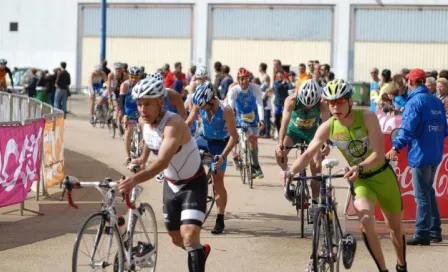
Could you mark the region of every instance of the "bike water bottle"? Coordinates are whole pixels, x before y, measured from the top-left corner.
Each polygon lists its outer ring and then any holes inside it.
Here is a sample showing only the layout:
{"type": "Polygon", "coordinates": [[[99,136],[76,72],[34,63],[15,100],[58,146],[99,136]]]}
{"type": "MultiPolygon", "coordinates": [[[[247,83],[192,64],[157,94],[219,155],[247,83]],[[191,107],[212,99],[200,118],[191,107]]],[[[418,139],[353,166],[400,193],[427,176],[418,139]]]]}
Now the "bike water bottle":
{"type": "Polygon", "coordinates": [[[117,220],[119,231],[123,241],[125,241],[127,229],[126,230],[125,218],[123,216],[119,215],[117,216],[117,220]]]}

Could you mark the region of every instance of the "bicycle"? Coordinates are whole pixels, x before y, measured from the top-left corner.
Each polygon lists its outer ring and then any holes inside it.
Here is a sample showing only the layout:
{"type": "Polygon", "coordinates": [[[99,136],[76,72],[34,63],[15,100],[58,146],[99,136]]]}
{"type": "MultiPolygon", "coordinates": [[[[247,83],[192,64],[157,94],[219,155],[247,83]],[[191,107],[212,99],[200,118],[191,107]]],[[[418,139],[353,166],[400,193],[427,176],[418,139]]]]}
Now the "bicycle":
{"type": "Polygon", "coordinates": [[[250,152],[248,136],[247,137],[248,127],[259,127],[256,125],[246,125],[241,126],[236,126],[237,129],[241,128],[242,132],[239,131],[239,139],[237,149],[238,159],[237,157],[240,172],[241,178],[243,184],[248,184],[250,189],[254,188],[253,187],[252,168],[252,153],[250,152]]]}
{"type": "Polygon", "coordinates": [[[88,217],[78,232],[75,242],[72,258],[72,272],[97,269],[104,270],[111,266],[114,272],[131,271],[140,271],[145,268],[148,271],[155,271],[157,262],[157,251],[158,247],[157,226],[154,212],[149,203],[140,203],[135,206],[135,201],[142,191],[143,187],[137,186],[132,190],[131,197],[128,195],[122,197],[129,209],[128,221],[126,226],[123,217],[117,215],[115,205],[118,183],[113,181],[109,178],[104,179],[104,181],[88,182],[81,182],[75,178],[66,176],[64,182],[64,187],[61,198],[62,201],[66,192],[69,205],[77,210],[78,206],[73,202],[72,193],[73,188],[90,187],[94,187],[98,189],[103,197],[100,211],[93,214],[88,217]],[[92,235],[88,241],[92,241],[94,245],[87,245],[81,246],[81,242],[84,236],[92,235]],[[105,253],[101,254],[99,247],[103,244],[100,242],[106,242],[105,253]],[[143,221],[146,216],[152,231],[152,235],[143,221]],[[83,257],[86,257],[86,264],[78,264],[83,257]],[[78,252],[83,249],[93,250],[89,252],[78,252]],[[118,246],[116,252],[112,251],[114,245],[118,246]]]}
{"type": "Polygon", "coordinates": [[[117,112],[115,108],[114,99],[111,98],[110,104],[109,102],[108,105],[108,112],[107,117],[108,115],[107,122],[109,132],[112,138],[115,138],[116,134],[116,130],[118,129],[117,122],[117,112]]]}
{"type": "Polygon", "coordinates": [[[92,126],[95,127],[97,123],[99,123],[101,128],[104,128],[106,124],[108,113],[108,108],[106,104],[107,103],[104,103],[100,105],[96,102],[104,98],[102,96],[98,96],[96,99],[95,110],[93,117],[93,119],[92,126]]]}
{"type": "MultiPolygon", "coordinates": [[[[212,170],[216,174],[216,170],[213,170],[212,169],[211,164],[211,160],[213,156],[205,150],[204,149],[200,149],[200,154],[203,165],[207,165],[208,167],[207,174],[206,174],[208,186],[207,202],[207,206],[204,221],[205,222],[210,214],[216,200],[215,193],[215,188],[212,179],[212,170]]],[[[215,162],[218,159],[214,158],[215,162]]]]}
{"type": "MultiPolygon", "coordinates": [[[[304,176],[295,176],[292,180],[321,180],[320,195],[320,202],[315,214],[314,219],[311,261],[306,271],[312,271],[316,272],[325,271],[339,271],[341,253],[343,256],[343,264],[346,269],[350,269],[353,262],[356,251],[356,239],[349,233],[343,234],[337,213],[337,203],[335,199],[333,187],[331,181],[334,178],[342,178],[345,174],[332,174],[332,169],[340,163],[337,159],[325,159],[322,163],[323,167],[328,169],[328,175],[304,176]],[[322,245],[319,246],[320,231],[323,231],[323,238],[322,245]]],[[[285,189],[289,196],[289,188],[291,181],[288,177],[285,189]]],[[[351,195],[355,196],[353,184],[349,182],[351,195]]]]}
{"type": "MultiPolygon", "coordinates": [[[[305,218],[305,210],[306,212],[306,221],[307,225],[311,225],[309,209],[310,205],[310,195],[309,188],[307,184],[306,180],[299,179],[296,184],[290,184],[289,192],[293,192],[290,194],[286,193],[285,196],[292,204],[296,209],[297,215],[300,219],[301,238],[304,238],[305,218]]],[[[306,143],[299,143],[295,145],[288,147],[283,147],[283,149],[297,149],[296,156],[297,158],[297,153],[300,148],[301,155],[304,153],[308,146],[306,143]]],[[[307,174],[305,169],[299,173],[299,177],[306,177],[307,174]]],[[[282,160],[283,163],[283,157],[282,160]]]]}

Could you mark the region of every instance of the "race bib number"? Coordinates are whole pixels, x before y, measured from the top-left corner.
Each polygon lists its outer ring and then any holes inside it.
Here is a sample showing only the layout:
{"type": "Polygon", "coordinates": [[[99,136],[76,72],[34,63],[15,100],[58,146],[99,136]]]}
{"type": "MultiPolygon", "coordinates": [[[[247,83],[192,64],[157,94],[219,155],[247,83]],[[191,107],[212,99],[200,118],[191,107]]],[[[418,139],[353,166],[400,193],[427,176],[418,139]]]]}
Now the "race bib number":
{"type": "Polygon", "coordinates": [[[242,114],[242,120],[246,122],[253,122],[255,119],[255,114],[256,113],[252,112],[247,114],[242,114]]]}
{"type": "Polygon", "coordinates": [[[296,118],[296,127],[302,129],[309,129],[313,128],[316,120],[316,118],[308,119],[304,119],[296,118]]]}

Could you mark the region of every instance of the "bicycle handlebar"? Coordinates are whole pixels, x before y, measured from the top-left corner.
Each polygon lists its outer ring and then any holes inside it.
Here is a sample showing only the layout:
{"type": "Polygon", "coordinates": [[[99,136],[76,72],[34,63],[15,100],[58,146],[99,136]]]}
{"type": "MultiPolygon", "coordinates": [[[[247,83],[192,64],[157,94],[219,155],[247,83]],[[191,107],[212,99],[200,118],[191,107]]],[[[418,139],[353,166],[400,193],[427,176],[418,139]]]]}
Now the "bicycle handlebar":
{"type": "MultiPolygon", "coordinates": [[[[118,187],[118,183],[113,181],[108,178],[101,182],[80,182],[76,179],[70,179],[69,176],[66,176],[63,183],[63,191],[61,196],[60,201],[63,201],[65,193],[67,193],[67,200],[70,206],[78,210],[78,205],[74,203],[72,196],[72,192],[73,188],[92,187],[108,188],[110,189],[118,187]]],[[[136,209],[135,205],[130,202],[130,197],[128,193],[127,195],[123,195],[123,199],[129,209],[136,209]]],[[[121,178],[124,179],[124,177],[121,178]]]]}
{"type": "MultiPolygon", "coordinates": [[[[303,181],[310,180],[317,180],[324,181],[330,178],[343,178],[345,174],[329,175],[325,175],[319,174],[315,176],[308,176],[304,177],[300,176],[295,176],[291,178],[286,177],[285,192],[285,196],[289,201],[293,201],[292,196],[292,194],[290,190],[290,185],[292,180],[296,181],[303,180],[303,181]]],[[[350,191],[353,196],[357,196],[354,190],[353,183],[346,179],[349,184],[350,191]]],[[[345,167],[343,171],[348,172],[349,171],[349,167],[345,167]]]]}
{"type": "MultiPolygon", "coordinates": [[[[214,156],[208,152],[202,149],[200,149],[200,153],[201,161],[204,161],[205,158],[208,157],[212,158],[213,156],[213,160],[216,164],[217,161],[219,161],[219,156],[217,155],[214,156]]],[[[215,169],[217,168],[213,169],[214,174],[216,175],[217,173],[217,169],[215,169]]]]}
{"type": "MultiPolygon", "coordinates": [[[[281,146],[281,150],[283,151],[284,150],[301,149],[307,149],[308,147],[309,146],[305,143],[300,143],[296,144],[292,146],[281,146]]],[[[281,163],[284,163],[284,158],[282,155],[281,159],[281,163]]]]}

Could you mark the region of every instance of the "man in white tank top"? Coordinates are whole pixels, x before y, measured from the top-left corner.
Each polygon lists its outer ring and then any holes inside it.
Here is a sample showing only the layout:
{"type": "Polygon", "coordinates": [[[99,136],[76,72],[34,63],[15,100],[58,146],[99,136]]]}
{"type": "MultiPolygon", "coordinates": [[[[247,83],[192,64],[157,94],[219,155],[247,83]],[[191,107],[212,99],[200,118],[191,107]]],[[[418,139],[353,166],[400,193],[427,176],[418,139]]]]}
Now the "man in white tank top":
{"type": "Polygon", "coordinates": [[[163,193],[163,209],[166,228],[174,244],[182,248],[188,252],[188,262],[189,272],[205,272],[205,262],[211,247],[207,244],[199,244],[201,227],[205,217],[208,188],[207,180],[195,139],[191,135],[190,130],[182,117],[164,109],[164,95],[166,91],[161,79],[149,77],[140,81],[132,90],[132,95],[137,101],[138,110],[144,123],[143,136],[146,144],[141,157],[132,161],[131,164],[136,164],[144,167],[151,151],[157,156],[156,160],[145,169],[136,174],[121,181],[119,186],[120,192],[127,194],[138,184],[153,178],[163,170],[165,181],[163,193]]]}

